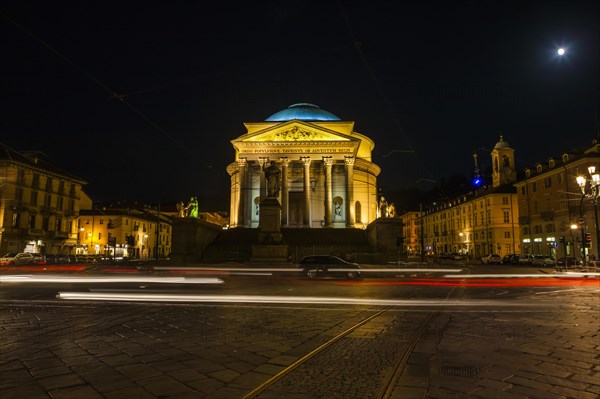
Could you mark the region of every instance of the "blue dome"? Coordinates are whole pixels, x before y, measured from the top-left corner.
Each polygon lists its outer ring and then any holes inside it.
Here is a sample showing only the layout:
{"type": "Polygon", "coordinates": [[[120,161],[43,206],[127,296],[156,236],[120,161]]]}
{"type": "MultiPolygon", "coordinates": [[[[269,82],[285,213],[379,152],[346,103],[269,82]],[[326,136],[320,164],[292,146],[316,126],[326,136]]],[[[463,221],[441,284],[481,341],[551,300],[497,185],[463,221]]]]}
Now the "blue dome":
{"type": "Polygon", "coordinates": [[[316,105],[308,103],[300,103],[291,105],[286,109],[280,111],[272,115],[264,121],[277,122],[294,120],[313,121],[337,121],[342,119],[329,112],[320,108],[316,105]]]}

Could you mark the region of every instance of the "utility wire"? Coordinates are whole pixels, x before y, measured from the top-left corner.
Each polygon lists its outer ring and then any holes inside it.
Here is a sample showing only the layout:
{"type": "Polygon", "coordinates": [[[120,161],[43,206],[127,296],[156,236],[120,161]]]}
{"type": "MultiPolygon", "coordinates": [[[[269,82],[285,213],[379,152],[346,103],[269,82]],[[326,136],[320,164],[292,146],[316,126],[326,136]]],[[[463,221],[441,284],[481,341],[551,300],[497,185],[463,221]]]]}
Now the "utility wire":
{"type": "Polygon", "coordinates": [[[421,170],[427,169],[423,166],[423,162],[418,153],[415,151],[410,139],[407,134],[403,130],[399,120],[396,116],[386,95],[381,85],[362,48],[362,44],[355,35],[347,15],[345,12],[340,0],[336,0],[337,3],[349,34],[360,57],[372,80],[387,109],[387,110],[396,126],[407,144],[409,150],[415,154],[415,159],[421,170]]]}
{"type": "Polygon", "coordinates": [[[16,21],[0,11],[0,15],[36,41],[56,56],[75,69],[105,91],[110,94],[110,97],[115,99],[122,103],[130,109],[167,138],[169,139],[179,146],[190,155],[195,155],[181,142],[147,116],[140,110],[126,100],[123,95],[120,95],[113,90],[107,85],[86,71],[70,60],[61,53],[35,34],[27,29],[16,21]]]}

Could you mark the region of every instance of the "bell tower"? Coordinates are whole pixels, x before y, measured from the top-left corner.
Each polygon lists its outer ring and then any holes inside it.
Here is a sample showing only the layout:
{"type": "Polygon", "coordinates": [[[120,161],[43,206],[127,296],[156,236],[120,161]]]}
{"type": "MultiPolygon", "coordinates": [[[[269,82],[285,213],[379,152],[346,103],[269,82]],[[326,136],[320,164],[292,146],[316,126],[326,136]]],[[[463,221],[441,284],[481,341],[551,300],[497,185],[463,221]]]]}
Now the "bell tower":
{"type": "Polygon", "coordinates": [[[511,184],[516,181],[516,173],[514,157],[514,149],[510,146],[508,142],[504,141],[502,134],[491,153],[493,170],[492,173],[492,187],[497,187],[502,185],[511,184]]]}

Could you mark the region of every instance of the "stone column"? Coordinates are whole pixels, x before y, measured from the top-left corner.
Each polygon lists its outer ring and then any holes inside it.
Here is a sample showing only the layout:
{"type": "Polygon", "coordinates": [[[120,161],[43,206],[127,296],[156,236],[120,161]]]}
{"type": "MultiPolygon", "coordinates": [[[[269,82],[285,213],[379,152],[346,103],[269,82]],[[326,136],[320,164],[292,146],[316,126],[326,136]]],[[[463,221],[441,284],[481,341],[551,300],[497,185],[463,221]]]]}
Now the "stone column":
{"type": "Polygon", "coordinates": [[[350,156],[345,156],[346,178],[347,182],[346,187],[346,227],[354,227],[355,223],[354,191],[354,186],[353,167],[355,162],[355,158],[350,156]]]}
{"type": "Polygon", "coordinates": [[[324,227],[333,227],[332,212],[332,167],[333,161],[331,156],[324,156],[323,158],[325,177],[325,222],[324,227]]]}
{"type": "Polygon", "coordinates": [[[281,201],[282,212],[281,221],[281,226],[288,226],[288,208],[289,198],[288,181],[287,174],[289,161],[287,157],[281,157],[280,160],[282,164],[281,168],[282,178],[281,201]]]}
{"type": "Polygon", "coordinates": [[[310,167],[311,161],[310,157],[301,157],[301,160],[304,166],[304,202],[304,218],[303,223],[305,227],[311,227],[311,222],[312,218],[311,211],[312,206],[311,201],[311,195],[310,172],[310,167]]]}
{"type": "Polygon", "coordinates": [[[246,176],[247,158],[239,158],[237,162],[238,164],[239,193],[238,205],[237,218],[237,227],[245,227],[245,209],[246,181],[246,176]]]}
{"type": "Polygon", "coordinates": [[[267,157],[259,157],[259,165],[260,187],[259,191],[260,195],[260,199],[261,201],[265,199],[267,195],[266,180],[264,170],[265,168],[268,164],[269,158],[267,157]]]}

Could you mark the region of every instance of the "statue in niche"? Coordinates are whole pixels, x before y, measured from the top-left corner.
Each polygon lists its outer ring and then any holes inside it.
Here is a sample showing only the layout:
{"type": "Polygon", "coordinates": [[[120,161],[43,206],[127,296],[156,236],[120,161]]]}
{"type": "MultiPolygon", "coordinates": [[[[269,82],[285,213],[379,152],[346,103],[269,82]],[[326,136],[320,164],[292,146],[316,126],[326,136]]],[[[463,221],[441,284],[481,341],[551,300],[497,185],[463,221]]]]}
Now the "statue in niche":
{"type": "Polygon", "coordinates": [[[260,207],[260,197],[256,197],[254,198],[255,210],[256,208],[255,215],[257,216],[259,215],[260,207]]]}
{"type": "Polygon", "coordinates": [[[334,219],[341,219],[342,217],[342,208],[343,200],[341,197],[337,196],[333,199],[334,211],[334,219]]]}
{"type": "Polygon", "coordinates": [[[281,170],[276,166],[275,161],[271,161],[270,165],[264,171],[267,182],[267,197],[279,197],[280,185],[281,170]]]}

